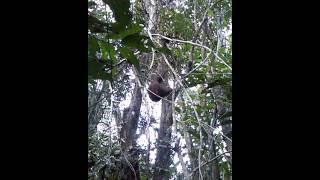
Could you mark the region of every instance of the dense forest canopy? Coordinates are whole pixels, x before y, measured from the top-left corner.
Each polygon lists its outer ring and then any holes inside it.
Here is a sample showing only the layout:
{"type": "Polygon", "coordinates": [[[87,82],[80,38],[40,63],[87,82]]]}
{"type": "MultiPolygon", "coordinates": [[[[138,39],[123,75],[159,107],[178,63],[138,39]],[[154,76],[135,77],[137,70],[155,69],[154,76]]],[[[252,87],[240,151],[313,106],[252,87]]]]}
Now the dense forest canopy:
{"type": "Polygon", "coordinates": [[[228,0],[173,0],[169,1],[159,0],[88,0],[88,138],[89,142],[88,153],[88,179],[92,180],[115,179],[189,179],[201,179],[224,180],[232,179],[232,2],[228,0]]]}

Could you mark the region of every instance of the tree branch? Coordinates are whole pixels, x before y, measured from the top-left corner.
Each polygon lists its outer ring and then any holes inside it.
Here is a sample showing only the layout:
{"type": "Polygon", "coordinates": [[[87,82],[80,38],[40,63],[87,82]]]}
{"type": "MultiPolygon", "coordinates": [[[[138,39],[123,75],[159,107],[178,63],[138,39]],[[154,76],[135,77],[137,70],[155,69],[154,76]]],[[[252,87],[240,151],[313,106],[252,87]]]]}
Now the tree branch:
{"type": "MultiPolygon", "coordinates": [[[[224,152],[220,154],[209,160],[208,161],[201,164],[201,167],[209,163],[210,163],[215,160],[219,158],[223,155],[227,153],[231,153],[233,151],[227,151],[225,152],[224,152]]],[[[192,174],[196,172],[199,168],[200,167],[196,167],[196,169],[195,167],[189,175],[189,177],[193,175],[192,174]]]]}
{"type": "MultiPolygon", "coordinates": [[[[213,52],[213,50],[206,46],[192,42],[193,41],[187,41],[175,39],[169,38],[160,34],[150,34],[153,36],[158,36],[163,38],[164,39],[165,39],[175,42],[187,43],[190,44],[204,48],[209,51],[212,52],[213,52]]],[[[218,60],[232,71],[232,67],[227,64],[224,60],[217,55],[217,52],[212,53],[214,54],[214,55],[218,60]]]]}

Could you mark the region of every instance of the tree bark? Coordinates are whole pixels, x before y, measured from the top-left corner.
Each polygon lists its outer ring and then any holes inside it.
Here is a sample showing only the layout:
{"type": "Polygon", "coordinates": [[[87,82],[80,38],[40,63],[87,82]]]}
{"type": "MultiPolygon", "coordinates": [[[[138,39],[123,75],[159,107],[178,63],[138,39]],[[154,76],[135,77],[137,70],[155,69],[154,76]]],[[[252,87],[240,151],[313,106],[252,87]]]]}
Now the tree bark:
{"type": "MultiPolygon", "coordinates": [[[[170,175],[169,171],[169,167],[171,163],[171,157],[172,153],[171,148],[171,144],[170,146],[172,132],[171,127],[173,122],[172,111],[172,105],[170,102],[162,100],[162,104],[160,122],[160,127],[158,136],[157,153],[155,164],[154,172],[154,176],[153,178],[154,180],[158,180],[169,179],[170,175]]],[[[163,62],[158,65],[158,72],[163,75],[164,81],[165,84],[169,83],[168,82],[167,74],[168,68],[166,64],[162,61],[163,62]]],[[[175,95],[179,94],[176,91],[175,95]]],[[[167,98],[170,99],[170,97],[167,98]]]]}
{"type": "Polygon", "coordinates": [[[122,126],[119,135],[120,133],[121,142],[121,146],[123,154],[126,160],[126,164],[119,174],[122,176],[118,179],[125,180],[132,180],[136,179],[138,180],[140,179],[139,166],[138,157],[139,159],[139,152],[136,146],[136,142],[137,138],[136,134],[138,122],[140,114],[140,110],[142,101],[142,97],[141,90],[138,84],[136,82],[133,92],[131,100],[130,106],[124,110],[123,114],[122,123],[121,121],[122,126]]]}
{"type": "Polygon", "coordinates": [[[160,128],[158,138],[157,155],[155,163],[154,180],[158,180],[169,179],[170,175],[169,171],[169,167],[171,162],[170,160],[171,152],[171,148],[170,144],[171,138],[172,113],[171,103],[164,101],[162,101],[162,110],[160,120],[160,128]]]}

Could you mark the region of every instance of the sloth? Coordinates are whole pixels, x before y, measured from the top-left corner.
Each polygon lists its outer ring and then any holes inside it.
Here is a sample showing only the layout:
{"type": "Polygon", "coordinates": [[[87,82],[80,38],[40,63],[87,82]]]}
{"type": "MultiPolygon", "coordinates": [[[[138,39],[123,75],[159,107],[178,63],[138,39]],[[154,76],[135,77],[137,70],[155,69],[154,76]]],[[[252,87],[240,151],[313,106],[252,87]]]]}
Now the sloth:
{"type": "Polygon", "coordinates": [[[163,81],[163,80],[160,76],[156,76],[158,77],[154,78],[149,86],[149,91],[148,90],[149,97],[152,101],[157,102],[161,100],[162,99],[159,97],[166,97],[168,95],[172,92],[172,89],[164,84],[163,81]],[[153,93],[150,92],[151,90],[153,93]],[[157,96],[155,95],[159,95],[157,96]]]}

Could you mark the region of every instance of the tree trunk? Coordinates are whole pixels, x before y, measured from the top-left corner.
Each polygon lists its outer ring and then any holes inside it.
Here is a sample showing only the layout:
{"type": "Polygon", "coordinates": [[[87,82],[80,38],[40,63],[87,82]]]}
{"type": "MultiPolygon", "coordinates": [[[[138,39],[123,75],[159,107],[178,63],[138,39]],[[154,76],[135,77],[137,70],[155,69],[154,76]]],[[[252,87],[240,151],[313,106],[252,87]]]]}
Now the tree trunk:
{"type": "Polygon", "coordinates": [[[170,175],[168,171],[169,171],[171,151],[170,140],[171,142],[171,135],[172,115],[172,110],[170,102],[162,101],[162,111],[160,119],[160,128],[158,138],[157,155],[155,163],[154,180],[158,180],[169,179],[170,175]]]}
{"type": "Polygon", "coordinates": [[[130,106],[124,110],[123,114],[122,123],[121,121],[122,126],[120,131],[121,145],[122,150],[126,163],[125,167],[124,167],[119,174],[122,176],[118,179],[125,180],[132,180],[136,179],[138,180],[140,179],[139,166],[138,157],[139,159],[139,153],[136,144],[137,136],[136,134],[140,111],[142,100],[142,96],[140,88],[138,84],[136,82],[133,92],[131,100],[130,106]]]}
{"type": "MultiPolygon", "coordinates": [[[[158,180],[169,179],[170,175],[169,171],[169,167],[171,163],[171,154],[172,154],[170,142],[171,142],[171,138],[172,132],[171,127],[173,122],[172,111],[172,105],[169,101],[162,100],[162,104],[160,122],[160,128],[157,143],[157,154],[155,163],[154,174],[154,180],[158,180]]],[[[167,74],[168,68],[164,61],[162,61],[162,63],[158,65],[158,72],[163,75],[164,81],[164,83],[168,84],[167,74]]],[[[178,92],[175,93],[176,97],[177,97],[178,92]]],[[[169,96],[168,99],[172,99],[169,96]]]]}

